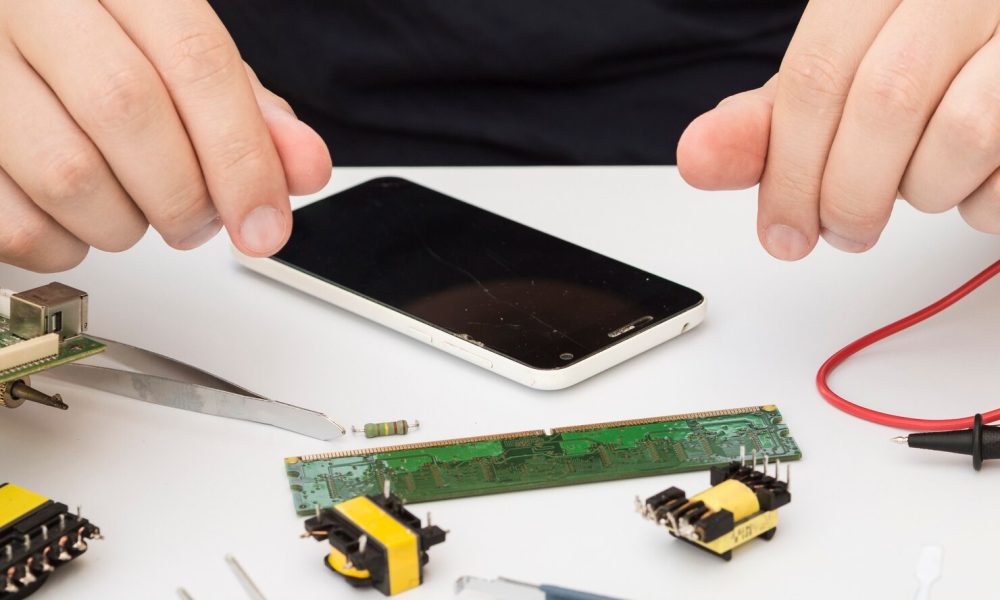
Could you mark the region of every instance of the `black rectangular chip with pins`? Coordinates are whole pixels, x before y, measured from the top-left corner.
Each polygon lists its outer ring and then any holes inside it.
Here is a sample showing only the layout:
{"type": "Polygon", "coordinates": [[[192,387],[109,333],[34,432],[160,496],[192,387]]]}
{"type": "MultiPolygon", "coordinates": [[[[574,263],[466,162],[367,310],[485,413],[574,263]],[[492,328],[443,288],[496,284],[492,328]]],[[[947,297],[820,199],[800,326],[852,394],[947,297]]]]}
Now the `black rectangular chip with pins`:
{"type": "Polygon", "coordinates": [[[88,548],[87,540],[100,538],[100,529],[78,514],[70,513],[67,506],[10,483],[0,484],[0,600],[17,600],[29,596],[40,588],[52,572],[83,554],[88,548]]]}

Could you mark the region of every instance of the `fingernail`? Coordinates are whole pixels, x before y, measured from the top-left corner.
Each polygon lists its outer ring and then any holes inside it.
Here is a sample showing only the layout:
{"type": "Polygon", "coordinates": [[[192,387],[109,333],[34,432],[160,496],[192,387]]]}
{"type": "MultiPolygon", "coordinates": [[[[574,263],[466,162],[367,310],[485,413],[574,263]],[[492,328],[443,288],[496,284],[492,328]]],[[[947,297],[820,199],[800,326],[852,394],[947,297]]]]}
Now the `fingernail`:
{"type": "Polygon", "coordinates": [[[199,247],[218,233],[222,226],[221,220],[217,215],[197,231],[177,243],[176,247],[181,250],[190,250],[199,247]]]}
{"type": "Polygon", "coordinates": [[[835,248],[844,252],[857,253],[865,251],[873,246],[875,242],[860,242],[846,238],[835,233],[825,228],[821,228],[821,235],[825,241],[835,248]]]}
{"type": "Polygon", "coordinates": [[[772,224],[765,230],[765,247],[770,254],[778,259],[792,261],[801,259],[809,253],[810,245],[805,235],[790,226],[782,224],[772,224]]]}
{"type": "Polygon", "coordinates": [[[285,239],[286,233],[286,227],[285,218],[280,211],[271,206],[260,206],[249,213],[243,222],[240,231],[240,237],[246,249],[255,254],[268,256],[278,251],[285,239]]]}

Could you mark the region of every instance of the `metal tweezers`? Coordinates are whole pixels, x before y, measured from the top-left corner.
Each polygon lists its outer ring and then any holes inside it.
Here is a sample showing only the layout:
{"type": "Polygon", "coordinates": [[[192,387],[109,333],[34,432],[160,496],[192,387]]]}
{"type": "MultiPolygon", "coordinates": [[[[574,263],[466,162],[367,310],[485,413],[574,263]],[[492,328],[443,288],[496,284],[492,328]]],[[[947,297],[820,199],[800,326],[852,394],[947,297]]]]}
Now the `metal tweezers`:
{"type": "Polygon", "coordinates": [[[116,367],[79,363],[67,364],[44,372],[47,377],[151,403],[200,413],[266,424],[321,440],[330,440],[345,434],[346,430],[323,413],[270,399],[238,386],[195,367],[150,351],[87,334],[91,338],[107,346],[106,352],[86,360],[112,361],[116,367]]]}

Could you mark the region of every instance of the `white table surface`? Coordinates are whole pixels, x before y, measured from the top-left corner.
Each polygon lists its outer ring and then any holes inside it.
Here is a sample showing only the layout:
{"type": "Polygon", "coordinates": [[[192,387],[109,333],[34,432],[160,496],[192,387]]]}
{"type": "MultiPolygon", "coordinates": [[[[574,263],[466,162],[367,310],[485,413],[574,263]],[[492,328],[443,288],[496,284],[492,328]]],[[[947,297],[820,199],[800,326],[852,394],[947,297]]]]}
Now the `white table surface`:
{"type": "MultiPolygon", "coordinates": [[[[905,449],[887,441],[899,432],[854,419],[824,404],[813,387],[814,371],[829,354],[856,337],[937,299],[1000,256],[1000,239],[968,230],[955,213],[923,216],[900,203],[878,247],[865,255],[845,255],[824,247],[795,265],[772,260],[758,245],[755,234],[755,192],[705,193],[688,188],[671,168],[580,168],[336,169],[329,192],[384,174],[400,175],[696,288],[709,298],[708,319],[696,330],[564,392],[536,392],[244,270],[235,264],[222,237],[191,253],[174,252],[151,233],[132,251],[116,255],[93,252],[80,268],[57,276],[32,274],[0,265],[0,285],[21,290],[56,279],[90,292],[90,331],[183,359],[263,394],[325,411],[342,424],[417,417],[423,425],[407,442],[772,403],[778,404],[806,457],[793,468],[793,502],[781,510],[777,537],[742,546],[729,564],[679,542],[634,513],[632,501],[674,484],[694,494],[709,485],[704,472],[421,504],[413,508],[451,531],[447,542],[431,549],[424,586],[403,596],[411,600],[449,598],[459,575],[503,576],[631,598],[717,599],[726,597],[811,598],[906,598],[914,595],[916,557],[926,543],[944,547],[943,575],[933,590],[933,598],[981,597],[995,569],[1000,461],[974,473],[969,458],[905,449]]],[[[175,588],[185,586],[196,600],[245,598],[222,558],[234,552],[270,600],[302,598],[379,598],[377,591],[354,591],[322,565],[324,545],[299,538],[303,521],[294,514],[282,464],[285,456],[384,444],[351,436],[327,444],[277,429],[159,407],[48,380],[44,387],[62,393],[72,407],[67,413],[30,405],[0,415],[1,477],[82,509],[107,535],[80,560],[55,575],[37,599],[176,599],[175,588]]],[[[858,356],[839,370],[833,384],[844,395],[882,409],[929,417],[961,416],[1000,405],[997,368],[1000,351],[1000,281],[995,281],[947,312],[858,356]]]]}

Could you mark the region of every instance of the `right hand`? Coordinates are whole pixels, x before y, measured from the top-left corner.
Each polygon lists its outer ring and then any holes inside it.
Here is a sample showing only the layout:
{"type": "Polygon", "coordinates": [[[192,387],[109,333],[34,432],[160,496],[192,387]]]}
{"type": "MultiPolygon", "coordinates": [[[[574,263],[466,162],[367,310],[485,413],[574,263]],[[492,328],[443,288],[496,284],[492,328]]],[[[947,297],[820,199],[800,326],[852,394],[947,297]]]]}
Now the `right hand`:
{"type": "Polygon", "coordinates": [[[119,252],[137,243],[150,224],[174,248],[192,250],[226,227],[235,246],[249,256],[269,256],[284,246],[292,228],[288,195],[317,192],[330,178],[331,161],[326,145],[312,129],[296,119],[287,103],[264,88],[243,62],[229,34],[204,0],[0,0],[0,261],[40,272],[67,270],[82,261],[90,247],[119,252]]]}

